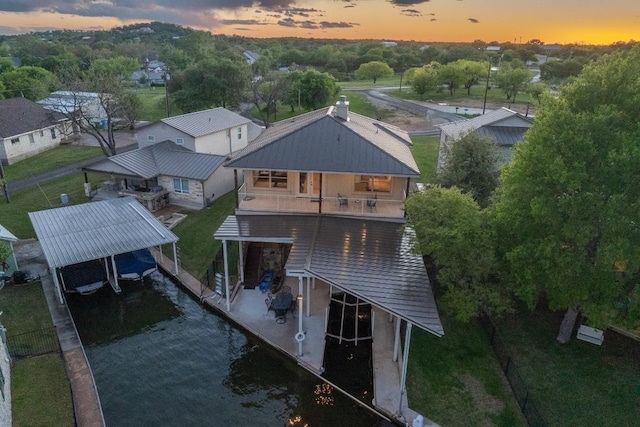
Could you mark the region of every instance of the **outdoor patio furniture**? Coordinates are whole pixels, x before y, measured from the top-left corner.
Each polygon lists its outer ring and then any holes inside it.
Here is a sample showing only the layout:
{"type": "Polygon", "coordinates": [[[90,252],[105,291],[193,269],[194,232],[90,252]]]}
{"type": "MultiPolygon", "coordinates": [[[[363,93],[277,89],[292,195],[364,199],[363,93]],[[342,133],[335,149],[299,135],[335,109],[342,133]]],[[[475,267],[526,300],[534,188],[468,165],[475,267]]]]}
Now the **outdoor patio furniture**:
{"type": "Polygon", "coordinates": [[[291,292],[285,292],[284,290],[275,295],[275,296],[271,302],[270,307],[275,311],[277,323],[286,323],[286,316],[287,312],[291,310],[292,304],[294,300],[291,292]]]}
{"type": "Polygon", "coordinates": [[[338,192],[337,200],[338,198],[339,207],[342,211],[342,209],[347,209],[348,207],[348,199],[339,193],[338,192]]]}
{"type": "Polygon", "coordinates": [[[376,211],[377,195],[374,195],[373,198],[367,200],[367,207],[368,207],[370,212],[372,212],[376,211]]]}

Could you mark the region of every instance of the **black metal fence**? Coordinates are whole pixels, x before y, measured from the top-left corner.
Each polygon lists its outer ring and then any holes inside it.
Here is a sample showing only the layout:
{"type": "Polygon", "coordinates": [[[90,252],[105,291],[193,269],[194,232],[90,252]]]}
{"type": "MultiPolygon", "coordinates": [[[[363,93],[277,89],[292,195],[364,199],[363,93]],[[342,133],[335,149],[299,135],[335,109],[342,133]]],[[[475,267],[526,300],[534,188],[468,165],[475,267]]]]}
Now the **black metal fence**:
{"type": "Polygon", "coordinates": [[[10,356],[14,359],[23,359],[60,351],[60,347],[55,327],[20,334],[7,337],[7,345],[10,356]]]}
{"type": "MultiPolygon", "coordinates": [[[[202,286],[211,290],[217,293],[223,297],[226,297],[226,292],[224,284],[224,277],[225,271],[223,250],[221,247],[209,265],[205,274],[200,279],[202,286]]],[[[228,248],[230,272],[230,282],[235,285],[237,281],[237,268],[234,268],[237,262],[237,242],[230,242],[228,248]]],[[[204,293],[204,289],[202,289],[202,293],[204,293]]]]}
{"type": "Polygon", "coordinates": [[[513,361],[497,331],[495,326],[488,316],[484,315],[479,319],[482,326],[489,339],[498,361],[511,387],[517,402],[529,426],[540,427],[545,427],[546,423],[540,414],[533,402],[532,398],[521,377],[513,361]]]}

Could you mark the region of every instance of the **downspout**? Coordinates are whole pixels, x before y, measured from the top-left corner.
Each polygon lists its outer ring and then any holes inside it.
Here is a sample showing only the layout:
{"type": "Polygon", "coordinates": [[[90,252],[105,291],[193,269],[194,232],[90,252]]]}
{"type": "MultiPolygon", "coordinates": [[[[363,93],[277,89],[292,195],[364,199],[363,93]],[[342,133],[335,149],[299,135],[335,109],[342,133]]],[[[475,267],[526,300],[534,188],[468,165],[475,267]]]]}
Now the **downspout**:
{"type": "Polygon", "coordinates": [[[237,169],[234,169],[234,189],[235,205],[235,209],[238,209],[239,207],[238,187],[238,180],[237,169]]]}
{"type": "Polygon", "coordinates": [[[323,174],[321,173],[318,175],[320,176],[319,191],[319,214],[323,213],[322,212],[322,208],[323,194],[322,189],[323,185],[323,174]]]}

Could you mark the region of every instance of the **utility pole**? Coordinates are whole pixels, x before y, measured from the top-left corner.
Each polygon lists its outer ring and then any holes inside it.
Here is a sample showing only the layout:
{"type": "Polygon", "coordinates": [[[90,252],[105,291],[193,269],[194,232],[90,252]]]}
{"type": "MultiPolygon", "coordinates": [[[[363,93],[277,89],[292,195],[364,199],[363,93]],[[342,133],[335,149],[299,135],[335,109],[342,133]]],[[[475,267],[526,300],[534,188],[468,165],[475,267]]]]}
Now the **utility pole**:
{"type": "Polygon", "coordinates": [[[11,201],[10,198],[7,187],[6,178],[4,170],[2,163],[2,161],[0,161],[0,183],[2,187],[3,193],[8,203],[11,201]]]}

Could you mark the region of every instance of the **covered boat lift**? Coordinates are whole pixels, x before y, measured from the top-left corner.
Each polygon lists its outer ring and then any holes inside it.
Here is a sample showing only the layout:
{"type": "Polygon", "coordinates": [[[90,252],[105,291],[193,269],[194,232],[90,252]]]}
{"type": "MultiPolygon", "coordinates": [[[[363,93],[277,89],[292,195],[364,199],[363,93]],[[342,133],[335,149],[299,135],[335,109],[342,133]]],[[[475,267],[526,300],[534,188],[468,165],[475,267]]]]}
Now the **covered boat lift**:
{"type": "Polygon", "coordinates": [[[176,244],[178,237],[169,230],[134,198],[125,197],[34,212],[30,212],[29,216],[43,251],[56,287],[59,303],[64,304],[61,286],[58,280],[57,269],[70,265],[103,258],[108,271],[107,262],[111,263],[114,274],[112,286],[117,293],[119,288],[115,260],[115,255],[150,247],[172,244],[175,273],[178,274],[178,266],[176,244]]]}
{"type": "MultiPolygon", "coordinates": [[[[318,362],[318,355],[308,355],[308,351],[319,351],[318,345],[310,342],[304,352],[305,341],[317,327],[306,322],[303,318],[309,317],[311,298],[317,280],[329,285],[329,293],[336,288],[376,307],[382,312],[388,314],[389,322],[394,322],[392,358],[394,362],[398,362],[401,345],[401,321],[406,322],[399,381],[400,396],[391,399],[402,403],[406,390],[406,377],[411,331],[413,325],[437,336],[444,334],[427,273],[422,257],[411,252],[411,230],[404,230],[402,224],[391,222],[328,216],[282,215],[242,215],[228,217],[213,236],[223,242],[226,295],[232,295],[231,286],[229,282],[227,241],[239,241],[240,282],[244,281],[243,242],[264,242],[291,245],[289,255],[284,266],[287,277],[298,279],[298,324],[294,339],[297,345],[297,357],[301,364],[308,366],[318,362]]],[[[226,311],[232,313],[231,298],[226,298],[226,311]]],[[[322,366],[310,366],[322,373],[322,366]]]]}

